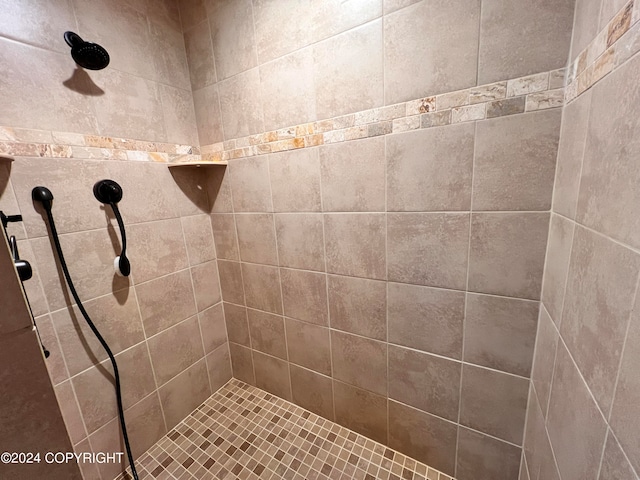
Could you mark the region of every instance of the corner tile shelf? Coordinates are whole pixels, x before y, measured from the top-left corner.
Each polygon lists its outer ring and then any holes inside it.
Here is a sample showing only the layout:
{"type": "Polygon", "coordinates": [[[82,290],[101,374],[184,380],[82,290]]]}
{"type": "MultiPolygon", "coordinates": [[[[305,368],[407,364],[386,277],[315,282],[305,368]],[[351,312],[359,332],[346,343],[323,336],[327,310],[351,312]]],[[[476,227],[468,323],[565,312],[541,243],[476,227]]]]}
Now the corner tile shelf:
{"type": "Polygon", "coordinates": [[[192,167],[215,166],[225,166],[229,163],[226,161],[209,162],[203,161],[198,162],[191,162],[173,163],[169,163],[168,166],[169,168],[182,167],[192,167]]]}

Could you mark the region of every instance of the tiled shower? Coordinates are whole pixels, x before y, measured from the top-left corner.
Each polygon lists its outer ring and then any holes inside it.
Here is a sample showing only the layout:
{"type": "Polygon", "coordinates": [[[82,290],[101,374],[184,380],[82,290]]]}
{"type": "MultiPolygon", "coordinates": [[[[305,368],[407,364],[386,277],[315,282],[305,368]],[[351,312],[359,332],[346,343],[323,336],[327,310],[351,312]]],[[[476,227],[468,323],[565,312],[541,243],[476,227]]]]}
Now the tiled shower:
{"type": "MultiPolygon", "coordinates": [[[[69,265],[83,302],[116,355],[123,382],[123,402],[133,453],[146,477],[172,479],[343,478],[497,480],[637,480],[640,471],[639,410],[640,319],[635,305],[639,278],[640,132],[640,2],[613,0],[49,0],[0,0],[0,210],[24,220],[7,226],[35,273],[23,286],[49,358],[43,358],[8,253],[2,250],[0,304],[0,452],[122,452],[111,367],[66,288],[41,211],[31,198],[32,187],[45,184],[54,194],[53,210],[69,265]],[[113,178],[125,191],[119,206],[127,228],[132,277],[116,277],[112,265],[120,247],[117,223],[91,192],[96,180],[113,178]],[[111,64],[100,72],[76,68],[62,35],[67,29],[106,47],[111,64]]],[[[0,478],[113,480],[126,464],[72,462],[61,464],[0,464],[0,478]]]]}

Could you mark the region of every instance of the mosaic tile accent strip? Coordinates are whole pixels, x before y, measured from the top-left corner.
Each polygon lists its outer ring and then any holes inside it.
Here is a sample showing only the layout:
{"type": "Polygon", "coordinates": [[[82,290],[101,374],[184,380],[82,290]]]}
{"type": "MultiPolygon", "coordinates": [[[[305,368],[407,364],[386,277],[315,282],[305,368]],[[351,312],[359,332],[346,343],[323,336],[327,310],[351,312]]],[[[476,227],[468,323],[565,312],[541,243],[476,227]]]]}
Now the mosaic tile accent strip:
{"type": "Polygon", "coordinates": [[[200,160],[200,148],[196,146],[151,142],[111,137],[63,132],[35,130],[7,127],[0,127],[0,155],[51,158],[73,158],[138,161],[149,161],[165,163],[172,163],[194,161],[200,160]]]}
{"type": "Polygon", "coordinates": [[[565,69],[561,69],[422,98],[333,118],[262,133],[199,147],[187,145],[168,144],[93,135],[0,127],[0,155],[51,158],[73,158],[172,163],[199,162],[218,162],[247,157],[389,134],[406,131],[481,120],[563,106],[565,97],[564,85],[565,69]]]}
{"type": "Polygon", "coordinates": [[[363,111],[334,118],[285,128],[200,147],[203,161],[223,161],[364,138],[418,129],[479,120],[558,107],[564,104],[564,69],[552,71],[480,86],[363,111]]]}
{"type": "Polygon", "coordinates": [[[568,68],[567,83],[564,96],[566,104],[573,100],[593,86],[610,73],[640,51],[640,0],[630,0],[597,35],[591,42],[576,58],[568,68]]]}
{"type": "MultiPolygon", "coordinates": [[[[137,460],[137,469],[141,479],[254,480],[262,479],[315,480],[455,480],[450,477],[387,447],[266,392],[233,378],[137,460]]],[[[132,479],[129,473],[123,473],[116,480],[132,479]]]]}

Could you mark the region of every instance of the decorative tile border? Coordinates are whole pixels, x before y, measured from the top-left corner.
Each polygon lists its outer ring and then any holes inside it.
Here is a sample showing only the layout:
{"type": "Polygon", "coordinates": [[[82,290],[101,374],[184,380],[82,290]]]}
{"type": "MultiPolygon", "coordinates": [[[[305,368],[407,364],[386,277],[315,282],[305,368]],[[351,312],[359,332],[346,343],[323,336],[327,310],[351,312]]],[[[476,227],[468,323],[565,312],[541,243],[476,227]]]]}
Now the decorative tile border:
{"type": "Polygon", "coordinates": [[[0,127],[0,155],[15,156],[59,158],[72,158],[114,160],[147,161],[166,163],[192,161],[200,160],[200,151],[199,147],[187,145],[151,142],[111,137],[63,132],[37,130],[7,127],[0,127]]]}
{"type": "Polygon", "coordinates": [[[564,68],[518,78],[422,98],[392,105],[230,140],[200,147],[186,145],[150,142],[112,137],[6,127],[0,127],[0,155],[51,158],[73,158],[134,161],[148,161],[164,163],[217,162],[395,133],[485,119],[558,107],[564,104],[564,68]]]}
{"type": "Polygon", "coordinates": [[[412,130],[485,119],[558,107],[564,105],[564,83],[565,69],[556,70],[451,92],[328,119],[249,136],[201,147],[202,160],[212,162],[223,161],[358,139],[412,130]]]}
{"type": "Polygon", "coordinates": [[[4,127],[0,127],[0,155],[52,158],[73,158],[139,161],[170,163],[223,161],[426,128],[487,119],[503,116],[559,107],[573,100],[640,51],[640,0],[630,0],[580,54],[567,69],[561,69],[446,93],[305,124],[294,126],[199,147],[187,145],[160,143],[94,135],[4,127]]]}
{"type": "Polygon", "coordinates": [[[565,91],[565,102],[569,103],[597,83],[616,68],[640,51],[640,0],[630,0],[598,34],[584,50],[580,53],[569,67],[567,77],[567,85],[565,91]]]}

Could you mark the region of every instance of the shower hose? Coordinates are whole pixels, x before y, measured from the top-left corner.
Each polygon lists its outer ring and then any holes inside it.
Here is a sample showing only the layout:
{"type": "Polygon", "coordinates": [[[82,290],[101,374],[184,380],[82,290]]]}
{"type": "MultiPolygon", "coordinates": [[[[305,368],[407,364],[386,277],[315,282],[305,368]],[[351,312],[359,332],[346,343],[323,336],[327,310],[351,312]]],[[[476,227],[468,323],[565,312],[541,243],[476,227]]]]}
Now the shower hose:
{"type": "Polygon", "coordinates": [[[130,446],[128,435],[125,422],[121,388],[120,376],[115,358],[109,346],[91,319],[80,299],[75,287],[67,266],[61,246],[52,213],[50,208],[45,208],[46,213],[55,247],[63,272],[66,281],[70,291],[82,315],[90,328],[106,352],[111,362],[114,372],[118,414],[127,455],[131,468],[132,475],[134,480],[139,480],[130,446]]]}

